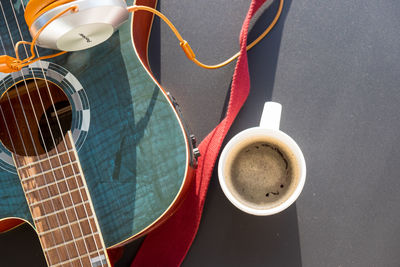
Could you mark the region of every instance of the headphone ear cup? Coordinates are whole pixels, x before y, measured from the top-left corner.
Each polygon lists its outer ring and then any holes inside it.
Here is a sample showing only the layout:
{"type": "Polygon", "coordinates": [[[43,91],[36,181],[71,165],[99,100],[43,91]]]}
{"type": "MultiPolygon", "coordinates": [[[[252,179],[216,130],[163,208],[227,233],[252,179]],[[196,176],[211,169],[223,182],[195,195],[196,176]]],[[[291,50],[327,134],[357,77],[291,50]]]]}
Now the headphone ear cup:
{"type": "Polygon", "coordinates": [[[46,6],[42,4],[39,6],[35,5],[41,0],[32,0],[36,2],[30,2],[31,7],[27,10],[25,16],[31,37],[35,40],[35,45],[46,48],[63,51],[76,51],[90,48],[107,40],[123,23],[129,19],[129,12],[127,8],[126,0],[58,0],[46,6]]]}
{"type": "Polygon", "coordinates": [[[74,0],[30,0],[26,6],[24,15],[27,26],[28,24],[29,29],[36,19],[46,12],[58,6],[71,2],[76,1],[74,0]]]}

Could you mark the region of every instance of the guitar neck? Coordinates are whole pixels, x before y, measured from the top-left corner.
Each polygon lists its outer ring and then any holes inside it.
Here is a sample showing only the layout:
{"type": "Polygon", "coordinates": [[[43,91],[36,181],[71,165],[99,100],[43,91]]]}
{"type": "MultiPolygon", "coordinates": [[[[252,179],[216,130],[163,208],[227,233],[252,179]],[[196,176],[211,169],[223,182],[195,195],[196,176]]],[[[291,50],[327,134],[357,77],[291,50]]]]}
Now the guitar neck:
{"type": "Polygon", "coordinates": [[[91,200],[71,134],[70,131],[54,149],[39,156],[21,156],[14,154],[13,156],[29,208],[48,264],[53,267],[58,266],[110,266],[108,258],[91,200]]]}

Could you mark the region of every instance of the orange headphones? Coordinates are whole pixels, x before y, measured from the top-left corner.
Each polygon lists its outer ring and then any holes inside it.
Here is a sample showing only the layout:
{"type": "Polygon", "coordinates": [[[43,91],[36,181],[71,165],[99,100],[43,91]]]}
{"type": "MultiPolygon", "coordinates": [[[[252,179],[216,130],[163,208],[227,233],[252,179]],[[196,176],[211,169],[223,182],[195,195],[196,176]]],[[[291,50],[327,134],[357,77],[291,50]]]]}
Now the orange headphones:
{"type": "MultiPolygon", "coordinates": [[[[226,65],[238,57],[239,52],[227,60],[217,65],[205,65],[197,60],[193,51],[186,40],[184,40],[171,22],[163,14],[156,10],[147,6],[141,6],[135,5],[127,7],[124,0],[30,0],[26,7],[24,16],[32,37],[32,42],[20,41],[15,46],[15,51],[16,57],[5,55],[0,55],[0,72],[9,73],[21,70],[24,67],[38,60],[55,57],[70,51],[75,51],[89,48],[101,43],[108,39],[129,17],[129,12],[135,12],[141,10],[151,12],[165,21],[175,34],[180,43],[180,45],[188,58],[201,67],[209,69],[215,69],[226,65]],[[61,52],[47,56],[41,57],[36,57],[35,50],[35,45],[56,50],[61,50],[61,52]],[[21,44],[30,45],[31,56],[21,60],[18,53],[18,48],[21,44]]],[[[276,23],[282,11],[283,5],[283,0],[280,0],[279,8],[275,17],[269,26],[258,38],[248,45],[247,50],[251,49],[255,45],[266,36],[276,23]]],[[[269,1],[270,5],[273,0],[269,1]]]]}
{"type": "Polygon", "coordinates": [[[75,1],[76,0],[30,0],[26,6],[24,17],[25,15],[25,20],[29,28],[30,28],[34,21],[38,18],[43,14],[52,9],[59,6],[75,1]]]}

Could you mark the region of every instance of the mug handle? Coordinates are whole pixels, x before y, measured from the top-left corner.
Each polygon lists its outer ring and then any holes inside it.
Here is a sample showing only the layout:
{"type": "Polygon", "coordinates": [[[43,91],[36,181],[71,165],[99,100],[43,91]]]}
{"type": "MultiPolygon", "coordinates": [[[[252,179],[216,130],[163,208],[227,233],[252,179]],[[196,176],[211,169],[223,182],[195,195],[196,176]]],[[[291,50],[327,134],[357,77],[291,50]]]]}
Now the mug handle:
{"type": "Polygon", "coordinates": [[[279,130],[282,107],[283,106],[279,103],[275,102],[265,102],[260,122],[260,127],[268,129],[279,130]]]}

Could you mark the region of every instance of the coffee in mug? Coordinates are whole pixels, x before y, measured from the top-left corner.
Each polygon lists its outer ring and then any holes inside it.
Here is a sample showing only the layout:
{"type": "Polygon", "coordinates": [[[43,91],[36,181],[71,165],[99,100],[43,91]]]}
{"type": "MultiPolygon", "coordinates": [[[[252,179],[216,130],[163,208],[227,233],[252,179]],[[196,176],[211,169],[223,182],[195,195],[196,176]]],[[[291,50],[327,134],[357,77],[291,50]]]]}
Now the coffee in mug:
{"type": "Polygon", "coordinates": [[[279,205],[287,199],[296,187],[298,183],[299,173],[299,168],[292,152],[283,143],[275,139],[261,136],[243,142],[237,145],[227,158],[224,168],[224,172],[226,175],[226,184],[234,196],[239,200],[247,205],[256,209],[264,209],[273,207],[279,205]]]}
{"type": "Polygon", "coordinates": [[[221,155],[218,168],[220,183],[225,194],[234,205],[246,212],[257,215],[267,215],[276,213],[288,207],[299,195],[304,184],[305,176],[305,161],[300,149],[294,141],[294,140],[279,130],[279,125],[281,109],[280,103],[267,102],[264,109],[262,121],[259,127],[251,128],[244,131],[235,136],[227,145],[224,149],[221,155]]]}

